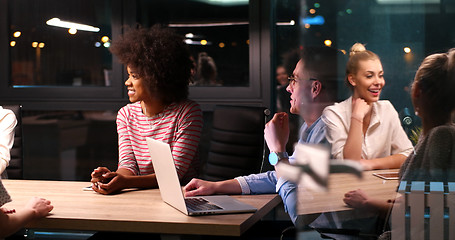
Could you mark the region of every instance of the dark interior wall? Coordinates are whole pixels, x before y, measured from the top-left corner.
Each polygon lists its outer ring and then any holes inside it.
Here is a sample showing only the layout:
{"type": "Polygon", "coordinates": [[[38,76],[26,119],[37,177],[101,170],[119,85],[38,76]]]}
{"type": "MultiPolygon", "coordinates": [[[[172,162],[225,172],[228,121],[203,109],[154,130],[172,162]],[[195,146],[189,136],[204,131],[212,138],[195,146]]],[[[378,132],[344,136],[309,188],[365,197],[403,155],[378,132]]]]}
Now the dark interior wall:
{"type": "MultiPolygon", "coordinates": [[[[118,152],[117,133],[114,112],[73,112],[67,111],[56,114],[51,112],[38,112],[31,116],[32,112],[26,112],[23,123],[24,147],[24,179],[31,179],[60,180],[67,180],[90,181],[90,174],[95,167],[104,166],[112,170],[116,170],[118,161],[118,152]]],[[[204,111],[203,114],[204,125],[199,148],[200,170],[202,171],[207,158],[213,114],[211,111],[204,111]]]]}

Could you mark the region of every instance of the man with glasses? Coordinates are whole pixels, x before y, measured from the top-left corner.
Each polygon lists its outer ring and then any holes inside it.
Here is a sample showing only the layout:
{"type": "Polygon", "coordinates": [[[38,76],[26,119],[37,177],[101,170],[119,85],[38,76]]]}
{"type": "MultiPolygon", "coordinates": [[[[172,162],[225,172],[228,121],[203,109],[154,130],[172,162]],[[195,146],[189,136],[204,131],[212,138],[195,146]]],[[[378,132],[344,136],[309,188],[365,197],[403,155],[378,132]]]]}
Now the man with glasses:
{"type": "MultiPolygon", "coordinates": [[[[291,95],[291,105],[290,112],[301,116],[305,122],[301,127],[299,143],[308,143],[317,144],[326,143],[325,134],[325,126],[320,117],[324,108],[336,101],[337,91],[337,60],[338,50],[326,47],[306,47],[301,53],[301,57],[293,72],[287,90],[291,95]]],[[[282,198],[286,210],[295,225],[297,217],[297,211],[296,207],[297,197],[296,185],[279,176],[276,171],[268,171],[268,172],[238,177],[228,180],[216,182],[211,182],[198,179],[193,179],[184,187],[185,197],[200,195],[225,194],[259,194],[278,193],[282,198]]],[[[265,125],[265,137],[270,153],[269,160],[273,166],[280,161],[294,163],[293,155],[289,157],[286,151],[286,146],[289,136],[289,115],[282,112],[277,114],[265,125]]]]}

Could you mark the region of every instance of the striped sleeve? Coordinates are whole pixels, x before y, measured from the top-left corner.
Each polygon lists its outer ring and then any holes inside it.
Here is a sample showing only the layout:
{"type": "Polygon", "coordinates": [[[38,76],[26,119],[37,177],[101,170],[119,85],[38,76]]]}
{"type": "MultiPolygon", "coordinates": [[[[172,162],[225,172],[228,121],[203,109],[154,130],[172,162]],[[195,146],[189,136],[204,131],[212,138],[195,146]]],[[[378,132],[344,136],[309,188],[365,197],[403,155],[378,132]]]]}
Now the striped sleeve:
{"type": "Polygon", "coordinates": [[[202,111],[197,103],[189,100],[179,103],[174,103],[170,105],[161,113],[154,116],[148,117],[143,114],[140,102],[129,104],[118,111],[117,120],[117,128],[119,140],[119,159],[118,168],[128,169],[136,175],[146,175],[154,173],[152,161],[146,142],[147,137],[162,141],[170,145],[177,172],[182,184],[184,184],[192,178],[198,175],[199,162],[197,153],[203,124],[202,115],[202,111]]]}
{"type": "Polygon", "coordinates": [[[119,110],[117,117],[118,147],[119,145],[119,157],[118,168],[124,168],[129,170],[135,174],[135,175],[139,175],[139,171],[136,160],[134,152],[133,152],[131,136],[129,129],[131,127],[128,120],[130,116],[130,111],[127,111],[127,106],[126,106],[119,110]]]}
{"type": "Polygon", "coordinates": [[[171,142],[172,153],[179,178],[182,179],[186,176],[190,176],[194,177],[197,176],[197,165],[199,164],[196,157],[202,129],[203,125],[202,112],[198,104],[190,101],[185,103],[181,108],[178,120],[178,127],[172,143],[171,142]]]}

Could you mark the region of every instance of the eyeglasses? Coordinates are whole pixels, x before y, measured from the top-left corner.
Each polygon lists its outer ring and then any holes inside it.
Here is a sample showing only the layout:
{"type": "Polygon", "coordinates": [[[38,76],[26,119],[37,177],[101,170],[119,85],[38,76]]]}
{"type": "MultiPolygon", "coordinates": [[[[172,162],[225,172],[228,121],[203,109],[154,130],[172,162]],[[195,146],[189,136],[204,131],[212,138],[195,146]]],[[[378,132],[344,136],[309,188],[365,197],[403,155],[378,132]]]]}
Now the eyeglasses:
{"type": "MultiPolygon", "coordinates": [[[[292,74],[289,78],[288,76],[289,85],[292,85],[290,84],[294,85],[299,79],[293,75],[292,74]]],[[[317,81],[317,79],[312,77],[311,77],[307,80],[310,81],[317,81]]]]}

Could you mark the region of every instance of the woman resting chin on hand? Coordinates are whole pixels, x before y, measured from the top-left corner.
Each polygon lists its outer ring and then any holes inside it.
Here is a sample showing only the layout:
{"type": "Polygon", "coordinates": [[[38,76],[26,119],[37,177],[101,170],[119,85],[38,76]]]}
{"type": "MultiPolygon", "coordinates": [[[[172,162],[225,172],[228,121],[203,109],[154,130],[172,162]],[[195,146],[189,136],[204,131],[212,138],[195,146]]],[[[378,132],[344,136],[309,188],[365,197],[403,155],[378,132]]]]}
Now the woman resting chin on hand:
{"type": "Polygon", "coordinates": [[[378,56],[374,53],[365,49],[362,44],[357,43],[352,46],[349,60],[346,69],[346,83],[352,91],[352,96],[340,103],[325,108],[323,114],[323,120],[327,127],[327,139],[330,143],[332,147],[332,155],[338,159],[347,159],[359,161],[363,165],[365,170],[399,168],[407,157],[412,151],[413,147],[401,125],[398,114],[390,102],[385,100],[379,100],[381,91],[385,84],[384,73],[381,62],[378,56]]]}

